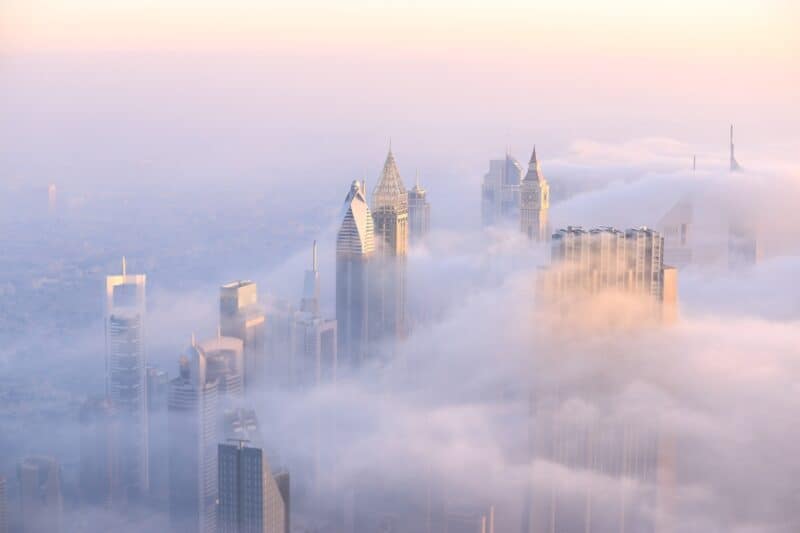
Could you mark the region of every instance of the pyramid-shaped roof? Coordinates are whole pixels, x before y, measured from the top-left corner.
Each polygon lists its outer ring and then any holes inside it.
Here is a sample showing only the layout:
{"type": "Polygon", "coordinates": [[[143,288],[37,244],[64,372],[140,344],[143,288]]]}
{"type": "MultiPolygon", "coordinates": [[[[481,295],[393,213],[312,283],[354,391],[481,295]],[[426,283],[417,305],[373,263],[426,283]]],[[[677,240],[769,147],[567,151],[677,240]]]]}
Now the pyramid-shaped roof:
{"type": "Polygon", "coordinates": [[[344,203],[343,220],[337,235],[337,254],[354,255],[368,255],[374,251],[374,232],[372,215],[366,201],[362,186],[358,181],[354,181],[344,203]]]}
{"type": "Polygon", "coordinates": [[[542,173],[540,165],[538,161],[536,151],[536,147],[534,146],[531,158],[529,163],[528,170],[522,181],[535,181],[542,182],[546,181],[542,173]]]}
{"type": "Polygon", "coordinates": [[[398,211],[407,210],[407,191],[404,185],[391,149],[390,148],[378,183],[373,192],[373,210],[392,208],[398,211]]]}

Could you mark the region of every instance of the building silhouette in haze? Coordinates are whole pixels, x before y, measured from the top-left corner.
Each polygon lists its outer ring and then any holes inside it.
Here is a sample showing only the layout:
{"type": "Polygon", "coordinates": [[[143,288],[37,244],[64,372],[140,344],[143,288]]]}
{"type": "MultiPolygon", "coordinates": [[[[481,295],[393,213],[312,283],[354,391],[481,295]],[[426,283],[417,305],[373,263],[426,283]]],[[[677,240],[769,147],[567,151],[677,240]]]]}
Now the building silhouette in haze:
{"type": "Polygon", "coordinates": [[[534,146],[527,172],[520,185],[520,227],[522,232],[529,240],[540,241],[546,241],[549,236],[548,216],[550,191],[549,186],[542,173],[534,146]]]}
{"type": "Polygon", "coordinates": [[[415,185],[408,193],[409,228],[408,237],[410,245],[417,244],[423,241],[430,229],[430,205],[427,201],[427,195],[426,191],[420,184],[417,176],[415,185]]]}
{"type": "Polygon", "coordinates": [[[142,274],[127,274],[125,257],[122,259],[122,274],[106,276],[105,331],[106,353],[106,393],[120,416],[120,481],[129,500],[142,497],[149,488],[148,475],[148,422],[146,400],[145,304],[146,275],[142,274]]]}

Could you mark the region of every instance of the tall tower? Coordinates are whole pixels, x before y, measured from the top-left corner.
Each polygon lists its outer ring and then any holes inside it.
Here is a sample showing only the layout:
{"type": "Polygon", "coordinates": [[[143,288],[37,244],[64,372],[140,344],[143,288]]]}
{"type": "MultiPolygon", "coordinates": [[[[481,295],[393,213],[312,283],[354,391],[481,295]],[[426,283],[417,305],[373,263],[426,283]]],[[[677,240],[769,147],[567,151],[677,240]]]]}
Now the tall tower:
{"type": "Polygon", "coordinates": [[[142,274],[127,274],[125,257],[122,259],[122,274],[106,276],[105,336],[106,346],[106,393],[118,412],[120,419],[120,481],[128,499],[135,499],[142,496],[148,489],[148,423],[146,400],[145,307],[146,276],[142,274]]]}
{"type": "Polygon", "coordinates": [[[262,380],[266,373],[265,348],[266,322],[264,310],[260,306],[258,302],[257,286],[255,282],[247,280],[239,280],[220,286],[220,335],[228,337],[233,337],[243,341],[244,359],[244,369],[243,378],[245,390],[262,380]]]}
{"type": "Polygon", "coordinates": [[[534,146],[527,173],[522,181],[520,196],[520,212],[521,230],[530,240],[541,241],[547,241],[548,235],[549,185],[542,174],[534,146]]]}
{"type": "Polygon", "coordinates": [[[266,456],[260,448],[246,447],[243,440],[235,444],[218,444],[219,516],[219,533],[285,533],[286,511],[283,498],[277,481],[273,476],[266,456]]]}
{"type": "Polygon", "coordinates": [[[312,249],[312,266],[311,270],[306,270],[304,278],[303,295],[301,302],[301,311],[310,313],[314,316],[318,316],[320,311],[319,307],[320,293],[318,264],[317,245],[315,240],[312,249]]]}
{"type": "Polygon", "coordinates": [[[378,260],[376,262],[372,284],[372,299],[370,311],[370,338],[375,341],[396,339],[404,337],[406,324],[406,258],[408,243],[408,194],[403,183],[393,155],[390,148],[377,186],[373,192],[372,211],[374,222],[378,260]]]}
{"type": "Polygon", "coordinates": [[[369,287],[370,266],[375,250],[373,218],[366,200],[364,187],[358,181],[354,181],[344,202],[342,223],[337,234],[336,253],[336,317],[338,325],[338,353],[354,363],[360,363],[366,356],[368,337],[369,287]]]}
{"type": "Polygon", "coordinates": [[[169,436],[169,509],[171,530],[180,533],[215,533],[217,529],[217,445],[219,438],[218,403],[218,380],[209,380],[206,355],[202,348],[196,345],[194,338],[188,351],[189,357],[181,357],[179,376],[170,382],[168,402],[169,436]]]}
{"type": "Polygon", "coordinates": [[[58,533],[62,530],[61,526],[63,509],[60,466],[55,459],[48,457],[27,457],[18,466],[19,495],[21,506],[22,529],[26,533],[58,533]]]}
{"type": "Polygon", "coordinates": [[[409,227],[409,243],[414,244],[422,241],[428,232],[430,225],[430,205],[427,201],[426,196],[426,190],[420,186],[418,175],[416,181],[414,188],[408,191],[409,227]]]}
{"type": "Polygon", "coordinates": [[[741,171],[741,167],[737,161],[735,157],[735,153],[734,148],[735,150],[734,139],[734,128],[731,123],[730,130],[730,172],[736,172],[741,171]]]}

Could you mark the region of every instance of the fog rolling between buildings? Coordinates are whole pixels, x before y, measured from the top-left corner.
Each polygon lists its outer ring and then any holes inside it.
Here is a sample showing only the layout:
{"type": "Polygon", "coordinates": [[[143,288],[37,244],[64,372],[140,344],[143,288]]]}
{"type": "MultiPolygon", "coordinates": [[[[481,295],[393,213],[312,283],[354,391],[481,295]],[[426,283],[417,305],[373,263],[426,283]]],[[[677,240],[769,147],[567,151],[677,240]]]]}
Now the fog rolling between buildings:
{"type": "Polygon", "coordinates": [[[389,181],[345,179],[332,196],[313,200],[331,208],[313,215],[284,206],[293,232],[254,234],[247,213],[227,218],[229,200],[198,197],[174,218],[175,199],[149,197],[152,220],[164,219],[147,246],[120,230],[137,224],[94,212],[109,228],[82,234],[91,214],[52,190],[9,188],[9,195],[55,205],[23,216],[46,231],[16,236],[9,248],[16,264],[30,250],[19,242],[38,243],[32,269],[45,268],[34,280],[15,272],[4,284],[3,414],[0,441],[9,530],[85,531],[97,527],[127,531],[211,531],[234,519],[226,506],[235,465],[246,464],[261,483],[260,530],[370,532],[383,531],[796,531],[799,461],[796,456],[798,298],[792,282],[799,263],[800,231],[794,212],[800,197],[792,165],[764,157],[731,173],[729,157],[710,155],[692,169],[689,147],[675,141],[644,141],[624,144],[580,143],[552,158],[540,150],[518,162],[510,153],[476,169],[472,214],[434,193],[433,176],[413,186],[398,148],[376,168],[389,181]],[[402,247],[415,207],[406,189],[428,190],[429,232],[402,247]],[[76,262],[61,252],[57,240],[85,238],[86,256],[76,262]],[[48,298],[67,298],[75,308],[66,314],[49,306],[48,298]],[[211,244],[185,227],[196,222],[200,230],[223,234],[211,244]],[[191,236],[177,253],[172,233],[191,236]],[[528,203],[525,219],[513,202],[528,203]],[[227,232],[246,236],[226,244],[227,232]],[[121,253],[128,244],[140,253],[121,253]]]}

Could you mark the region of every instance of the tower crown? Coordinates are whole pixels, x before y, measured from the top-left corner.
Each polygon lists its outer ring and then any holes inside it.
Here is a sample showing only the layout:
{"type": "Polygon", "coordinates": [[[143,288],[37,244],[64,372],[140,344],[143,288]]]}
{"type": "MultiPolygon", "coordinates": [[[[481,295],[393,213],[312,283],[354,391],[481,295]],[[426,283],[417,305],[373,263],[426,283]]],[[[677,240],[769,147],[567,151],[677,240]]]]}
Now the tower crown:
{"type": "Polygon", "coordinates": [[[531,157],[529,162],[528,171],[522,181],[533,181],[544,182],[545,179],[542,173],[540,165],[537,158],[536,149],[535,145],[534,145],[531,157]]]}
{"type": "Polygon", "coordinates": [[[390,148],[379,181],[373,193],[373,209],[394,209],[400,212],[407,211],[407,191],[402,181],[393,153],[390,148]]]}
{"type": "Polygon", "coordinates": [[[337,254],[354,255],[370,255],[374,250],[374,231],[372,215],[366,201],[361,183],[356,180],[352,184],[343,206],[343,220],[337,235],[337,254]]]}

